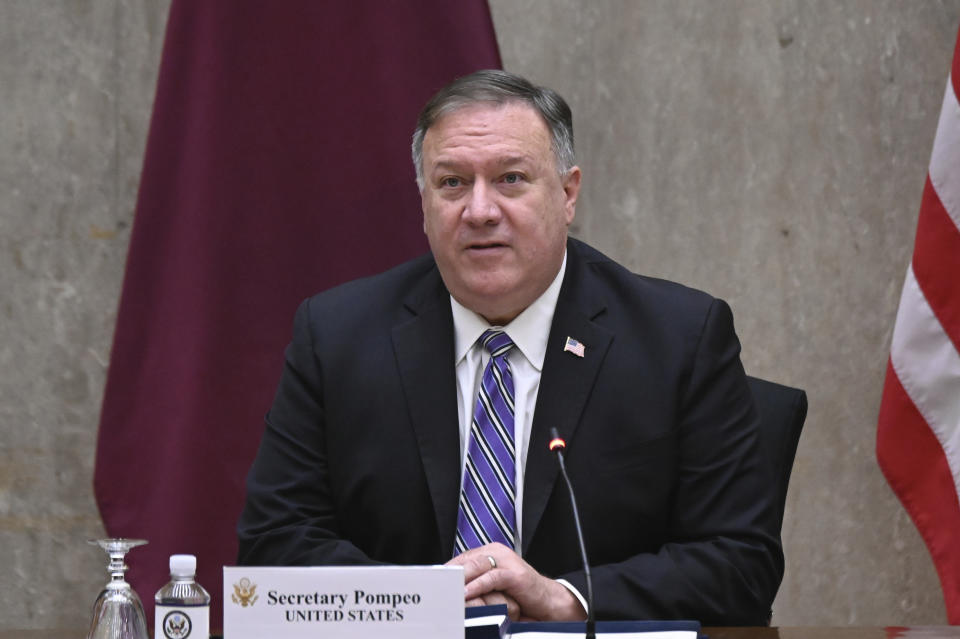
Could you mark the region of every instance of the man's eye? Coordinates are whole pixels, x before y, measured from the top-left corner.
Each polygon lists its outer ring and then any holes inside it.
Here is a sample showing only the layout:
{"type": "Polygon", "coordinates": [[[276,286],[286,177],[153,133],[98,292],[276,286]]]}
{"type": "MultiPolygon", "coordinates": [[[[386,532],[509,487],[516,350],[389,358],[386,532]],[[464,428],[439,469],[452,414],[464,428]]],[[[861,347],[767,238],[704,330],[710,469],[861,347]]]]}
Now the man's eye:
{"type": "Polygon", "coordinates": [[[455,177],[448,177],[443,179],[441,184],[445,187],[454,188],[459,187],[462,183],[460,179],[455,177]]]}
{"type": "Polygon", "coordinates": [[[522,181],[522,175],[515,173],[509,173],[504,176],[503,181],[508,184],[516,184],[522,181]]]}

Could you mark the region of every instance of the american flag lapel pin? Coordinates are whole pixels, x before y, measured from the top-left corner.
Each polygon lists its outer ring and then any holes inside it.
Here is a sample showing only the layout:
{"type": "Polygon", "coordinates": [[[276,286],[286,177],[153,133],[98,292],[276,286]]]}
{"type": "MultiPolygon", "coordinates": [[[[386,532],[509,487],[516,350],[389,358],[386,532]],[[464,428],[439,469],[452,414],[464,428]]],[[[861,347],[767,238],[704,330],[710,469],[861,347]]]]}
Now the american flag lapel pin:
{"type": "Polygon", "coordinates": [[[585,357],[585,348],[582,343],[568,336],[564,348],[564,352],[569,352],[581,358],[585,357]]]}

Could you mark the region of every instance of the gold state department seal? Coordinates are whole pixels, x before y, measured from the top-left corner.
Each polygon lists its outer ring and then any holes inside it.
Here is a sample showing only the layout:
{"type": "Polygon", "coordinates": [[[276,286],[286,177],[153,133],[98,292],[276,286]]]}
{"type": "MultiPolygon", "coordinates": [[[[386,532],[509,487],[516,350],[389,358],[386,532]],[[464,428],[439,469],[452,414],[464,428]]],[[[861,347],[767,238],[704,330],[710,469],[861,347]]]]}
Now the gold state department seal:
{"type": "Polygon", "coordinates": [[[245,607],[252,606],[258,599],[256,592],[257,585],[251,582],[248,578],[244,577],[233,585],[234,591],[231,598],[234,603],[245,607]]]}

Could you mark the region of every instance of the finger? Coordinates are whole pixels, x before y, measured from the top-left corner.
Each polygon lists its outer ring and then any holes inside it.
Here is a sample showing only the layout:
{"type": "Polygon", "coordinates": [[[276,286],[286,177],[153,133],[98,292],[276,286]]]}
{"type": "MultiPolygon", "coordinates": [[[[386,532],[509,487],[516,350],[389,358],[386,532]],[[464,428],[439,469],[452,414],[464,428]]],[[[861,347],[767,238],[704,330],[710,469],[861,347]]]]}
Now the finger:
{"type": "Polygon", "coordinates": [[[447,562],[445,565],[450,566],[461,566],[464,570],[464,584],[469,583],[483,572],[482,565],[477,562],[475,558],[469,557],[463,554],[461,554],[447,562]]]}
{"type": "Polygon", "coordinates": [[[477,597],[476,598],[472,598],[465,601],[465,607],[476,607],[481,606],[488,605],[484,597],[477,597]]]}
{"type": "Polygon", "coordinates": [[[491,544],[486,546],[473,549],[459,555],[448,561],[446,565],[461,565],[464,569],[464,583],[469,583],[484,574],[500,567],[501,562],[510,562],[513,552],[503,546],[491,544]]]}
{"type": "Polygon", "coordinates": [[[469,598],[481,596],[485,597],[490,593],[503,590],[508,590],[507,585],[511,583],[513,572],[501,565],[493,569],[487,561],[486,568],[482,568],[473,576],[468,581],[465,577],[465,597],[469,598]]]}
{"type": "Polygon", "coordinates": [[[520,607],[515,599],[503,592],[496,591],[487,594],[483,598],[487,605],[496,605],[501,604],[506,605],[508,617],[514,621],[518,621],[520,614],[520,607]]]}
{"type": "Polygon", "coordinates": [[[495,543],[467,551],[466,557],[462,560],[465,572],[465,596],[469,598],[481,596],[493,591],[503,591],[510,592],[517,580],[533,570],[513,550],[499,543],[495,543]]]}

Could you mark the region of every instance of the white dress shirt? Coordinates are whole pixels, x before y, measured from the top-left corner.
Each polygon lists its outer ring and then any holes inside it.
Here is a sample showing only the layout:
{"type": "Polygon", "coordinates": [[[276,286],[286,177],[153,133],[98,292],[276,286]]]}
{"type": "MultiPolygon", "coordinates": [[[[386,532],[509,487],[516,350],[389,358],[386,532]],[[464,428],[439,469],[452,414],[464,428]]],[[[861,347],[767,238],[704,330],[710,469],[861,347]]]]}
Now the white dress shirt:
{"type": "MultiPolygon", "coordinates": [[[[515,467],[515,508],[516,516],[515,551],[520,554],[522,534],[523,477],[530,437],[530,429],[537,397],[548,337],[566,266],[566,253],[559,272],[544,293],[508,324],[502,328],[516,346],[507,355],[514,382],[514,438],[517,457],[515,467]]],[[[477,342],[483,332],[493,327],[483,317],[462,305],[451,296],[455,338],[457,397],[461,450],[461,478],[465,462],[470,430],[483,373],[491,354],[477,342]]]]}
{"type": "MultiPolygon", "coordinates": [[[[521,555],[524,472],[530,438],[531,427],[550,330],[566,267],[567,257],[565,252],[560,269],[553,281],[540,297],[503,328],[515,346],[507,355],[514,381],[514,438],[517,457],[515,465],[515,511],[516,525],[514,550],[521,555]]],[[[463,475],[470,430],[483,372],[490,358],[490,353],[477,342],[483,332],[493,327],[480,315],[462,305],[450,296],[454,324],[458,413],[461,450],[461,479],[463,475]]],[[[586,612],[587,604],[582,594],[566,580],[558,579],[578,600],[586,612]]]]}

